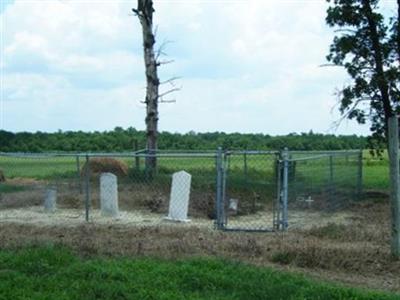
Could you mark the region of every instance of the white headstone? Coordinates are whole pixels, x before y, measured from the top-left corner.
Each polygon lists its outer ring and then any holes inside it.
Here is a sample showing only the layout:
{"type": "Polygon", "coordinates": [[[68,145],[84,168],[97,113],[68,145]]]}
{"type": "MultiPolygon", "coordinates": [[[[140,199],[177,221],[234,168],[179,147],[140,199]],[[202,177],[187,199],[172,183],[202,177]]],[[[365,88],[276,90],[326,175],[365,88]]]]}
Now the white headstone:
{"type": "Polygon", "coordinates": [[[191,181],[191,175],[184,171],[179,171],[181,172],[174,173],[172,177],[172,184],[170,198],[169,209],[169,213],[166,219],[176,221],[184,222],[188,222],[187,216],[188,210],[190,193],[191,181]]]}
{"type": "Polygon", "coordinates": [[[234,213],[237,213],[238,209],[238,205],[239,201],[240,200],[231,198],[229,201],[229,210],[234,213]]]}
{"type": "Polygon", "coordinates": [[[45,197],[44,206],[45,212],[52,213],[54,213],[56,209],[57,191],[55,188],[47,188],[45,193],[45,197]]]}
{"type": "Polygon", "coordinates": [[[102,173],[100,177],[100,198],[101,214],[104,216],[117,217],[119,216],[118,201],[118,191],[117,176],[111,173],[102,173]]]}

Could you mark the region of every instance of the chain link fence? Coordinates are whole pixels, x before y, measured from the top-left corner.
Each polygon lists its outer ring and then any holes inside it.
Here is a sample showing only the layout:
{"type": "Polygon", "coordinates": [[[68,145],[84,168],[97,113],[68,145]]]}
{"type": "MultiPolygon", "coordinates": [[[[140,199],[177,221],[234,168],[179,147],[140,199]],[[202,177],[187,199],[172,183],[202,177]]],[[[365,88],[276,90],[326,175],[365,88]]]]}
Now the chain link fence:
{"type": "Polygon", "coordinates": [[[84,196],[79,178],[80,174],[77,158],[71,155],[45,154],[1,154],[0,159],[0,168],[4,178],[3,182],[0,182],[0,222],[32,223],[45,225],[54,222],[67,225],[72,223],[76,220],[84,220],[85,211],[84,208],[84,196]]]}
{"type": "Polygon", "coordinates": [[[281,210],[280,225],[284,228],[303,228],[326,225],[329,223],[342,223],[349,220],[348,210],[351,205],[360,198],[362,190],[362,151],[315,152],[283,151],[279,162],[280,168],[280,181],[281,189],[280,196],[281,210]]]}
{"type": "Polygon", "coordinates": [[[279,157],[279,152],[273,151],[227,151],[221,156],[222,164],[222,194],[220,198],[222,202],[218,227],[225,230],[269,231],[273,230],[276,217],[277,181],[277,160],[279,157]]]}
{"type": "Polygon", "coordinates": [[[48,153],[38,154],[0,153],[0,168],[6,180],[0,183],[0,222],[11,222],[44,225],[57,225],[69,226],[86,222],[97,224],[119,224],[125,226],[193,226],[210,229],[256,231],[284,230],[288,228],[312,226],[346,217],[346,210],[352,202],[356,200],[361,191],[362,172],[360,151],[332,152],[246,151],[219,151],[184,152],[158,151],[152,154],[144,150],[128,153],[48,153]]]}

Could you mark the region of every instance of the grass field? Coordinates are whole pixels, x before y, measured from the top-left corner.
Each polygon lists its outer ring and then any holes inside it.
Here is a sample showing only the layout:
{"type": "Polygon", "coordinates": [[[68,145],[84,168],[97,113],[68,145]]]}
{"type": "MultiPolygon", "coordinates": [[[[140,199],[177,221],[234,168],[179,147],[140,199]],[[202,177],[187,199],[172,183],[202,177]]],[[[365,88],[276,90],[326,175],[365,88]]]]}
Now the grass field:
{"type": "Polygon", "coordinates": [[[80,258],[64,248],[47,246],[47,247],[24,248],[16,251],[0,250],[0,299],[105,299],[272,299],[356,299],[360,300],[399,299],[399,295],[387,293],[379,293],[353,289],[316,281],[297,275],[270,269],[229,262],[224,260],[207,258],[196,258],[174,261],[151,258],[105,258],[98,257],[80,258]]]}
{"type": "MultiPolygon", "coordinates": [[[[61,179],[66,178],[76,178],[83,166],[85,158],[81,157],[77,166],[76,157],[48,157],[38,158],[24,157],[26,158],[14,157],[0,156],[0,167],[5,173],[7,178],[61,179]]],[[[270,180],[274,178],[275,168],[275,155],[247,155],[245,163],[243,155],[232,155],[227,163],[229,165],[230,175],[234,177],[240,177],[255,181],[260,180],[270,180]]],[[[158,158],[158,170],[159,174],[170,174],[175,171],[180,170],[185,170],[197,176],[214,178],[216,175],[214,157],[181,157],[179,158],[169,157],[158,158]]],[[[366,189],[379,189],[386,188],[388,180],[387,169],[387,158],[380,160],[375,160],[365,151],[363,160],[364,166],[364,184],[366,189]]],[[[329,163],[328,158],[321,158],[314,161],[301,162],[297,162],[298,168],[304,180],[310,180],[316,183],[324,181],[328,175],[329,163]]],[[[356,175],[356,157],[350,157],[349,161],[339,157],[334,160],[335,173],[339,176],[346,175],[349,179],[353,179],[356,175]]],[[[134,171],[135,159],[128,157],[118,158],[125,163],[134,171]]],[[[139,162],[141,171],[144,171],[144,160],[142,157],[139,162]]],[[[133,176],[139,176],[140,174],[136,172],[133,176]]]]}
{"type": "MultiPolygon", "coordinates": [[[[210,195],[215,195],[216,185],[216,174],[215,157],[158,157],[157,170],[150,180],[144,166],[144,158],[139,158],[139,170],[136,166],[134,157],[128,157],[117,158],[129,167],[129,175],[118,179],[121,188],[120,192],[127,187],[137,191],[146,187],[149,195],[163,195],[163,199],[168,197],[172,173],[177,171],[184,170],[192,174],[192,195],[205,214],[210,215],[212,208],[210,195]]],[[[277,192],[276,158],[275,154],[248,155],[233,154],[225,162],[227,167],[226,191],[229,198],[241,199],[241,214],[252,212],[272,204],[277,192]]],[[[67,189],[64,194],[69,191],[71,195],[78,192],[78,180],[85,162],[85,157],[80,157],[78,164],[76,156],[62,157],[14,157],[0,156],[0,168],[4,171],[6,178],[29,179],[39,180],[38,185],[57,184],[60,191],[62,186],[67,189]],[[64,184],[73,184],[68,186],[64,184]]],[[[289,201],[295,204],[297,199],[310,195],[321,198],[333,190],[330,180],[330,157],[323,156],[310,160],[304,160],[296,161],[289,169],[289,201]]],[[[341,200],[356,199],[358,174],[357,153],[349,156],[338,156],[333,158],[333,178],[336,203],[347,203],[341,200]]],[[[387,158],[375,159],[365,152],[363,162],[363,190],[386,191],[388,187],[388,179],[387,158]]],[[[24,188],[30,188],[30,185],[21,186],[11,181],[0,184],[0,193],[12,193],[24,188]]],[[[307,157],[316,154],[295,154],[292,158],[307,157]]],[[[320,207],[328,207],[328,203],[321,203],[320,207]]],[[[97,181],[93,182],[93,188],[97,188],[97,181]]],[[[80,187],[85,184],[81,180],[80,187]]]]}

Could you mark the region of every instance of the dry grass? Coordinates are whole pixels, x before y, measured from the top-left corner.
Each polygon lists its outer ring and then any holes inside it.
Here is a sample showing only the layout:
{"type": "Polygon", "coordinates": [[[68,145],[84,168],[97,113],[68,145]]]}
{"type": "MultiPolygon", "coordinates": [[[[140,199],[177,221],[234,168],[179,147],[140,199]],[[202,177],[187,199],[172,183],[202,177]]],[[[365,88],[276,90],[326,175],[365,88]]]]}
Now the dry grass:
{"type": "MultiPolygon", "coordinates": [[[[241,233],[216,231],[212,229],[212,222],[198,206],[201,202],[192,201],[190,213],[193,219],[191,224],[180,225],[163,223],[160,217],[167,212],[168,199],[157,191],[151,192],[148,188],[137,186],[124,188],[120,193],[120,208],[129,212],[118,221],[97,221],[93,223],[85,224],[83,210],[83,195],[72,194],[67,186],[59,192],[59,201],[60,212],[53,216],[44,217],[40,206],[43,199],[43,186],[39,186],[36,182],[30,182],[31,190],[2,195],[0,202],[0,213],[9,212],[9,219],[1,217],[0,236],[0,247],[5,248],[44,243],[59,243],[71,247],[84,256],[96,254],[138,256],[136,255],[159,256],[166,258],[179,258],[193,256],[213,256],[229,258],[259,265],[267,265],[308,274],[323,279],[330,279],[344,283],[357,286],[400,291],[400,262],[392,260],[389,252],[390,212],[387,198],[383,195],[361,202],[337,217],[310,213],[296,216],[306,225],[285,233],[241,233]],[[20,211],[25,211],[27,218],[21,218],[20,211]]],[[[253,216],[236,216],[237,222],[249,222],[257,217],[253,216]]],[[[258,222],[272,222],[271,215],[258,215],[258,222]]],[[[92,198],[98,199],[97,192],[94,188],[92,198]]],[[[93,207],[98,209],[98,202],[94,199],[93,207]]],[[[92,214],[95,219],[98,213],[94,210],[92,214]]],[[[214,200],[210,194],[210,204],[214,200]]]]}
{"type": "MultiPolygon", "coordinates": [[[[99,174],[109,172],[114,174],[119,177],[124,177],[128,175],[129,168],[127,164],[124,162],[120,160],[115,159],[113,158],[106,157],[102,158],[91,158],[89,161],[90,173],[95,176],[98,176],[99,174]]],[[[87,173],[86,172],[87,168],[87,163],[85,163],[81,171],[82,176],[87,173]]]]}
{"type": "Polygon", "coordinates": [[[168,226],[160,225],[143,227],[112,223],[94,224],[82,224],[75,226],[33,226],[29,224],[3,223],[0,229],[0,248],[20,247],[25,244],[58,243],[70,246],[83,256],[98,254],[102,255],[151,256],[160,256],[166,258],[178,258],[196,256],[213,256],[229,258],[259,265],[266,265],[309,274],[320,279],[331,279],[352,285],[380,289],[400,291],[400,262],[392,260],[389,251],[388,218],[390,209],[386,203],[370,201],[353,207],[353,223],[339,225],[331,223],[318,227],[281,233],[227,233],[200,226],[168,226]]]}

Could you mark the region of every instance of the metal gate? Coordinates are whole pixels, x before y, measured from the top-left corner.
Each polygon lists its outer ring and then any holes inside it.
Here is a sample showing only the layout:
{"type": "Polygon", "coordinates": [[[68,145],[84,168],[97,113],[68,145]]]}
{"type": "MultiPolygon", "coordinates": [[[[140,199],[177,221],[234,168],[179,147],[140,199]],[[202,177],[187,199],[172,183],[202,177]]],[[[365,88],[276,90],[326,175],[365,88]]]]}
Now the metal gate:
{"type": "Polygon", "coordinates": [[[216,225],[218,229],[234,231],[272,231],[281,228],[281,215],[282,205],[279,203],[281,198],[278,191],[280,191],[281,165],[279,162],[279,152],[275,151],[230,151],[222,152],[220,149],[217,155],[217,199],[216,208],[217,212],[216,225]]]}

